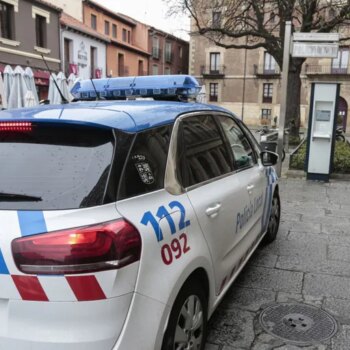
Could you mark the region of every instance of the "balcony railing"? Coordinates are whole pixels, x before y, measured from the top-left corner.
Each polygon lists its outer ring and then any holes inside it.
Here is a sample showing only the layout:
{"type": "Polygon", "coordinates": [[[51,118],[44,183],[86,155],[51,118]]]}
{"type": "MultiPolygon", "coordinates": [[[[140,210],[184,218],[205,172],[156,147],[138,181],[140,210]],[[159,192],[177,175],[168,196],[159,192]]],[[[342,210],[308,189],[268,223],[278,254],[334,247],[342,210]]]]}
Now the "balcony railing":
{"type": "Polygon", "coordinates": [[[156,47],[153,47],[152,50],[152,58],[156,59],[160,59],[161,55],[161,49],[156,47]]]}
{"type": "Polygon", "coordinates": [[[267,67],[264,65],[254,65],[254,74],[258,76],[262,76],[271,77],[280,75],[280,69],[277,63],[275,67],[267,67]]]}
{"type": "Polygon", "coordinates": [[[65,72],[66,77],[67,77],[72,73],[76,75],[80,74],[79,73],[79,71],[78,64],[74,63],[65,62],[64,72],[65,72]]]}
{"type": "Polygon", "coordinates": [[[118,76],[121,77],[129,76],[129,67],[127,66],[121,66],[119,67],[118,68],[118,76]]]}
{"type": "Polygon", "coordinates": [[[173,60],[173,56],[171,52],[165,52],[165,61],[169,63],[171,63],[173,60]]]}
{"type": "Polygon", "coordinates": [[[349,72],[349,68],[347,67],[342,68],[340,67],[332,67],[332,65],[310,65],[306,64],[305,67],[305,74],[308,75],[346,75],[350,74],[349,72]]]}
{"type": "Polygon", "coordinates": [[[205,65],[201,66],[201,75],[203,75],[203,77],[210,78],[221,78],[225,76],[225,72],[226,66],[222,65],[214,67],[209,65],[207,66],[203,66],[205,65]]]}

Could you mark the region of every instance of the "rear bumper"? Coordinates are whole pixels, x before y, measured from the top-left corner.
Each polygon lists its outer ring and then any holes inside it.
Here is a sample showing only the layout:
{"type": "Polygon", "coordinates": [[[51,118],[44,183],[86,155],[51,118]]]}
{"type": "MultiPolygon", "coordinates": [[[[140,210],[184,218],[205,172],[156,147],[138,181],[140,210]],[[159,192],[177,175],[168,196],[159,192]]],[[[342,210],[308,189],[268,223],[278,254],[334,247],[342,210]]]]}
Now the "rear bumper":
{"type": "Polygon", "coordinates": [[[37,302],[18,300],[8,300],[0,299],[0,349],[45,350],[111,350],[119,337],[129,310],[130,304],[133,299],[133,292],[121,296],[104,300],[83,302],[37,302]]]}

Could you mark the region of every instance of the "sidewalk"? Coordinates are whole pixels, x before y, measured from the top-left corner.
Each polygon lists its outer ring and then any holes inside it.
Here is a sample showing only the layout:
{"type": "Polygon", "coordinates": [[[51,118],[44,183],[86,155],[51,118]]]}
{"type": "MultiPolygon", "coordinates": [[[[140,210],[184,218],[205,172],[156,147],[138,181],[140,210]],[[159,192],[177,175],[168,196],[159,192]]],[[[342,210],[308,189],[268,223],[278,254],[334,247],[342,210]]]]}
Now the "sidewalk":
{"type": "Polygon", "coordinates": [[[206,350],[295,350],[299,349],[314,350],[350,350],[350,344],[350,182],[333,182],[326,184],[296,179],[280,179],[282,215],[278,238],[274,243],[258,250],[232,287],[210,321],[206,350]],[[268,334],[262,329],[258,321],[259,312],[268,304],[275,302],[301,302],[322,308],[334,316],[338,322],[338,331],[332,339],[324,343],[305,347],[286,345],[283,341],[268,334]]]}

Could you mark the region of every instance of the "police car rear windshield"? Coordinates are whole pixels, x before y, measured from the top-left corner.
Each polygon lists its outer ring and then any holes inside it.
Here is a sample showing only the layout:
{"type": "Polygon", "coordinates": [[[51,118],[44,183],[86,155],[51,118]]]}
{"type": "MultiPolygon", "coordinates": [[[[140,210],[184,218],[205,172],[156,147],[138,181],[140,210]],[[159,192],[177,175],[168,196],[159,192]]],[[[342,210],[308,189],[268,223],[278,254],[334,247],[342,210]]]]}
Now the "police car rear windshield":
{"type": "Polygon", "coordinates": [[[111,130],[98,129],[89,127],[75,126],[46,126],[29,124],[25,126],[6,126],[3,122],[0,131],[0,209],[11,210],[51,210],[84,208],[104,204],[106,188],[112,160],[114,147],[114,137],[111,130]]]}

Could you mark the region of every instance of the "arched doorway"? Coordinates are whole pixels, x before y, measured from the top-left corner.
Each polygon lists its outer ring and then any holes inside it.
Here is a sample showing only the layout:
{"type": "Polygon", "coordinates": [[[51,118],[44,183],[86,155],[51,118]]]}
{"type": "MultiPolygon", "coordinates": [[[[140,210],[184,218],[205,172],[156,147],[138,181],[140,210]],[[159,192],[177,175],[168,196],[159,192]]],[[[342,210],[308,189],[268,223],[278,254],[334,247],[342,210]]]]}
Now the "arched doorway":
{"type": "Polygon", "coordinates": [[[343,97],[339,97],[338,102],[338,111],[337,126],[342,126],[344,130],[345,131],[346,131],[347,121],[348,105],[346,101],[343,97]]]}

